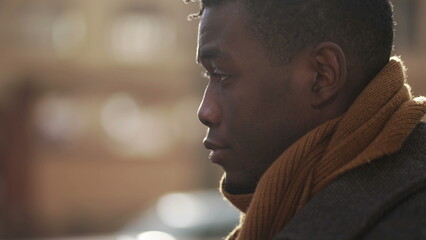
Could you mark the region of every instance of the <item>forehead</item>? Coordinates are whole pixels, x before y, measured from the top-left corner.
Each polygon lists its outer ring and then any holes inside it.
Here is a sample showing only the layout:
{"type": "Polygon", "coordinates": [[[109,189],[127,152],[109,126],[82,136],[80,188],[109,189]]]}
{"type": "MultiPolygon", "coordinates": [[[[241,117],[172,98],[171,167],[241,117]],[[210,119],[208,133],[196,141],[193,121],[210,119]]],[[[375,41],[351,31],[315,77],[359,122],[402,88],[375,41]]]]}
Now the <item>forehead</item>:
{"type": "Polygon", "coordinates": [[[243,14],[240,5],[234,2],[228,2],[220,5],[206,8],[201,18],[199,29],[199,33],[197,57],[199,59],[213,57],[226,57],[230,58],[238,49],[237,45],[241,44],[244,38],[248,37],[243,20],[243,14]]]}
{"type": "Polygon", "coordinates": [[[227,26],[240,21],[242,17],[242,11],[241,13],[242,7],[236,2],[231,1],[229,2],[225,2],[221,4],[205,8],[201,17],[200,29],[202,33],[203,32],[212,28],[227,26]]]}

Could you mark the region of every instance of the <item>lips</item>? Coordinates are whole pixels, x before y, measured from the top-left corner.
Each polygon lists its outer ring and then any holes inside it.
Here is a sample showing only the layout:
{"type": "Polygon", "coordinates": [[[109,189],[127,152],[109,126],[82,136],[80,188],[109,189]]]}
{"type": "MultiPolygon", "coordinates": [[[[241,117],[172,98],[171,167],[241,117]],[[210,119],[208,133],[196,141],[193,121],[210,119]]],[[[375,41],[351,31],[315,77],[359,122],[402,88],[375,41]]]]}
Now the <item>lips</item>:
{"type": "Polygon", "coordinates": [[[205,147],[206,148],[212,150],[224,149],[227,148],[227,147],[219,143],[217,143],[211,140],[207,139],[206,138],[203,142],[203,143],[205,147]]]}
{"type": "Polygon", "coordinates": [[[213,141],[209,139],[205,139],[203,142],[204,146],[211,151],[209,155],[209,159],[214,163],[219,163],[219,164],[223,161],[227,151],[229,150],[229,147],[223,144],[216,142],[213,141]]]}

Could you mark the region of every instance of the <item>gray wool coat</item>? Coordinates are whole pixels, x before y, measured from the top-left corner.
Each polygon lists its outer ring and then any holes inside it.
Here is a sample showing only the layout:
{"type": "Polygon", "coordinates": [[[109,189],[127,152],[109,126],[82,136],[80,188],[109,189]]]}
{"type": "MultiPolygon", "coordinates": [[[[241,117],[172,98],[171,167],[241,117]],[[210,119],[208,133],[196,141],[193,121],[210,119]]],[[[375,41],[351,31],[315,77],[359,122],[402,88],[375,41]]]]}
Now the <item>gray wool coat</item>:
{"type": "Polygon", "coordinates": [[[426,240],[426,123],[419,123],[404,143],[402,149],[398,152],[353,170],[339,177],[311,200],[291,221],[280,233],[275,236],[274,240],[347,240],[351,239],[376,240],[426,240]]]}

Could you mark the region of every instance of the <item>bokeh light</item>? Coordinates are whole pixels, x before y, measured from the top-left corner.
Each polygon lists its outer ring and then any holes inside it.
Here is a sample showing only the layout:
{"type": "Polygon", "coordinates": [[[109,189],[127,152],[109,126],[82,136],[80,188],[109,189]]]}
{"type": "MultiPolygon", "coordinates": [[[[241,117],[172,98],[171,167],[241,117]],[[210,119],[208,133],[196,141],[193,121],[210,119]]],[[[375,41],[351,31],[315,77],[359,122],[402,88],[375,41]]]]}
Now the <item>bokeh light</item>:
{"type": "Polygon", "coordinates": [[[119,148],[128,154],[133,155],[149,157],[155,157],[165,153],[170,149],[173,140],[168,129],[167,117],[165,113],[158,109],[150,107],[140,108],[136,101],[128,95],[124,93],[117,93],[110,97],[106,102],[101,115],[102,126],[111,138],[115,140],[120,144],[119,148]]]}
{"type": "Polygon", "coordinates": [[[105,105],[103,109],[101,118],[103,127],[110,136],[115,139],[122,142],[127,143],[133,142],[135,138],[142,125],[142,114],[136,102],[129,96],[125,94],[120,93],[112,96],[107,100],[105,105]]]}
{"type": "Polygon", "coordinates": [[[39,101],[35,109],[35,125],[40,134],[47,140],[53,142],[68,142],[77,139],[84,130],[84,121],[80,112],[80,108],[77,103],[72,99],[64,97],[53,96],[49,96],[39,101]]]}
{"type": "Polygon", "coordinates": [[[172,193],[160,198],[157,208],[158,213],[162,221],[168,225],[175,228],[183,228],[195,225],[202,221],[203,213],[204,209],[202,203],[200,203],[198,199],[193,196],[188,194],[178,193],[172,193]]]}
{"type": "Polygon", "coordinates": [[[83,45],[86,39],[87,31],[87,27],[86,20],[83,14],[79,10],[73,9],[64,12],[57,16],[56,20],[52,23],[52,45],[55,51],[59,56],[63,56],[65,57],[71,54],[76,52],[77,49],[83,45]]]}
{"type": "Polygon", "coordinates": [[[169,234],[163,232],[155,231],[150,231],[138,235],[137,240],[176,240],[176,238],[175,238],[169,234]]]}
{"type": "Polygon", "coordinates": [[[152,61],[158,58],[159,54],[163,54],[174,47],[175,39],[175,28],[171,22],[165,19],[153,14],[141,12],[141,13],[136,12],[134,13],[128,13],[119,17],[112,26],[111,34],[109,39],[112,53],[119,60],[126,62],[147,62],[152,61]]]}

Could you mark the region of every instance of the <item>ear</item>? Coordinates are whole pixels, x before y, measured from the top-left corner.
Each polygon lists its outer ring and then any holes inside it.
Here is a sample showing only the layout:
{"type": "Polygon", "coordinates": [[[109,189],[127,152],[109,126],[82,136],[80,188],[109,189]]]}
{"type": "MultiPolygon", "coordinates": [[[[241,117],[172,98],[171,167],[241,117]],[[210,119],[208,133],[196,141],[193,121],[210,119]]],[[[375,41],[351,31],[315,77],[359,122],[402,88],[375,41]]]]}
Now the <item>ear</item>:
{"type": "Polygon", "coordinates": [[[347,78],[347,71],[345,54],[339,45],[331,42],[323,42],[315,46],[314,53],[314,68],[316,72],[316,77],[312,86],[312,98],[311,103],[314,108],[320,108],[332,102],[342,90],[347,78]]]}

